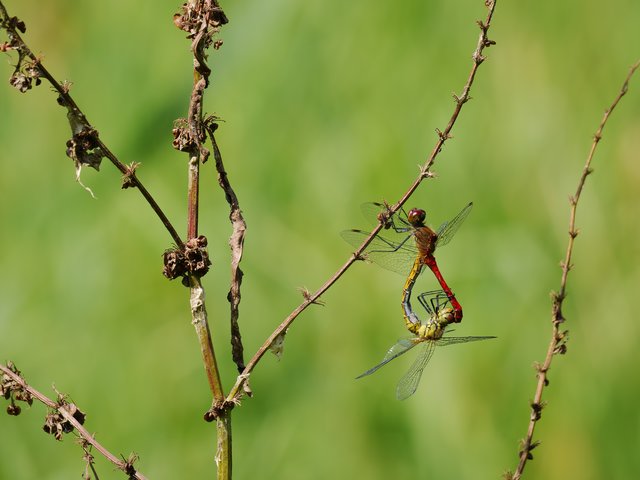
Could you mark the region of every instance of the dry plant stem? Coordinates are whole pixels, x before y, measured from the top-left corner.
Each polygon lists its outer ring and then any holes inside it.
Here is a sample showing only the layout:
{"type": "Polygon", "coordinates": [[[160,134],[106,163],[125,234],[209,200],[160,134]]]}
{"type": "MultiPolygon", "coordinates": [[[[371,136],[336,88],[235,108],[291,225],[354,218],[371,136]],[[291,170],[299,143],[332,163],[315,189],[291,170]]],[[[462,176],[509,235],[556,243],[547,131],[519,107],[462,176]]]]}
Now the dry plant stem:
{"type": "MultiPolygon", "coordinates": [[[[415,191],[424,179],[432,176],[430,170],[446,141],[451,138],[450,134],[464,104],[470,100],[470,92],[479,66],[486,59],[483,55],[484,49],[496,43],[488,38],[488,34],[495,8],[496,0],[484,0],[488,11],[485,21],[477,21],[481,31],[476,48],[472,56],[473,62],[470,73],[460,96],[454,95],[456,105],[453,113],[444,131],[438,131],[438,140],[431,153],[422,167],[416,180],[398,202],[390,208],[390,214],[399,210],[415,191]]],[[[371,233],[343,266],[323,285],[313,294],[305,295],[305,301],[296,308],[274,331],[267,339],[247,364],[244,370],[237,379],[235,384],[227,396],[227,401],[237,401],[241,395],[241,387],[257,364],[272,344],[274,340],[284,333],[298,316],[302,312],[311,304],[318,303],[319,298],[336,282],[355,261],[361,258],[364,251],[381,229],[383,225],[379,224],[373,229],[371,233]]]]}
{"type": "MultiPolygon", "coordinates": [[[[210,1],[191,2],[198,10],[202,17],[198,26],[199,30],[192,43],[192,49],[194,65],[194,83],[190,99],[188,119],[189,130],[194,143],[193,148],[189,151],[188,178],[188,208],[187,231],[188,240],[195,239],[198,235],[199,189],[199,179],[200,165],[206,161],[208,153],[202,144],[205,132],[202,109],[204,91],[208,83],[207,77],[210,71],[204,62],[206,37],[209,29],[209,20],[208,13],[212,7],[210,1]]],[[[200,344],[205,369],[215,404],[225,401],[208,323],[205,301],[205,293],[199,278],[194,275],[189,275],[189,282],[191,293],[190,298],[192,318],[200,344]]]]}
{"type": "MultiPolygon", "coordinates": [[[[204,91],[207,81],[196,69],[194,73],[194,84],[190,102],[188,122],[191,135],[196,144],[194,150],[189,152],[188,203],[187,241],[198,236],[199,190],[199,177],[200,165],[206,161],[206,151],[203,147],[201,142],[203,137],[203,123],[202,106],[204,91]]],[[[201,43],[195,48],[202,48],[201,43]]]]}
{"type": "MultiPolygon", "coordinates": [[[[191,3],[201,17],[198,18],[198,31],[192,42],[192,50],[194,66],[194,82],[189,104],[188,123],[190,135],[195,145],[187,152],[189,156],[188,171],[188,207],[187,230],[188,240],[195,239],[198,235],[199,189],[199,181],[200,165],[206,161],[208,153],[202,144],[205,134],[202,103],[210,72],[204,60],[206,43],[210,22],[209,13],[212,7],[211,1],[200,1],[191,3]]],[[[206,373],[214,400],[214,404],[218,404],[224,401],[224,396],[209,327],[205,305],[205,293],[199,278],[194,275],[189,275],[189,279],[192,319],[199,341],[206,373]]],[[[218,9],[217,3],[213,2],[218,9]]]]}
{"type": "MultiPolygon", "coordinates": [[[[25,380],[4,365],[0,365],[0,371],[11,378],[18,383],[36,399],[48,407],[59,412],[74,428],[83,439],[90,444],[103,456],[120,470],[126,472],[130,467],[129,463],[117,457],[100,444],[76,419],[65,407],[61,407],[55,402],[42,393],[27,384],[25,380]]],[[[146,477],[141,473],[136,471],[130,478],[142,480],[146,480],[146,477]]]]}
{"type": "Polygon", "coordinates": [[[443,131],[438,131],[438,140],[431,153],[424,164],[421,168],[419,176],[399,201],[391,207],[390,214],[394,213],[401,208],[412,195],[424,179],[432,176],[431,169],[435,162],[437,156],[441,151],[445,143],[451,136],[451,132],[460,113],[464,104],[471,99],[470,92],[478,69],[485,59],[483,55],[484,49],[496,43],[488,38],[488,31],[490,27],[494,12],[497,0],[486,0],[485,4],[488,10],[485,21],[477,21],[481,31],[476,48],[472,56],[473,64],[466,83],[460,96],[453,94],[456,105],[454,111],[447,125],[443,131]]]}
{"type": "MultiPolygon", "coordinates": [[[[20,50],[34,62],[41,74],[41,77],[46,78],[59,95],[62,104],[68,109],[69,113],[77,119],[79,123],[88,127],[93,128],[82,111],[69,93],[68,88],[64,86],[54,78],[52,74],[46,69],[39,58],[35,56],[17,31],[10,26],[9,18],[11,18],[2,2],[0,0],[0,15],[7,26],[7,31],[11,38],[16,41],[20,50]]],[[[182,247],[183,243],[177,232],[156,201],[129,167],[120,161],[107,147],[98,137],[97,141],[105,155],[118,170],[129,178],[131,183],[137,188],[149,204],[161,221],[178,247],[182,247]]]]}
{"type": "Polygon", "coordinates": [[[209,137],[212,143],[215,162],[218,175],[218,183],[225,193],[226,199],[230,206],[229,218],[232,224],[233,231],[228,243],[231,249],[231,284],[228,296],[230,304],[230,315],[232,356],[239,373],[245,369],[242,340],[238,321],[239,317],[239,306],[241,299],[241,286],[243,273],[239,266],[242,258],[246,224],[240,208],[238,199],[229,181],[224,166],[221,154],[214,135],[214,128],[209,128],[209,137]]]}
{"type": "Polygon", "coordinates": [[[232,478],[232,446],[231,423],[231,410],[227,410],[224,414],[216,417],[217,444],[215,460],[217,467],[217,476],[218,480],[232,478]]]}
{"type": "Polygon", "coordinates": [[[575,225],[577,206],[588,175],[592,172],[591,165],[596,148],[602,137],[603,130],[612,112],[623,96],[627,93],[629,81],[634,73],[640,66],[640,59],[631,68],[618,94],[610,106],[605,112],[598,128],[594,135],[593,141],[575,193],[570,199],[569,239],[564,261],[561,263],[562,273],[559,292],[552,294],[552,334],[544,363],[537,367],[537,385],[533,401],[531,403],[531,412],[526,437],[523,439],[519,462],[516,471],[511,475],[512,480],[520,479],[528,460],[532,459],[531,451],[538,446],[539,442],[534,442],[533,437],[536,424],[540,420],[542,410],[544,406],[542,399],[543,392],[548,383],[548,372],[551,366],[554,355],[564,353],[566,349],[565,344],[567,332],[561,331],[561,324],[565,322],[562,312],[562,307],[566,292],[567,280],[569,272],[572,267],[571,262],[573,246],[578,233],[575,225]]]}
{"type": "MultiPolygon", "coordinates": [[[[216,0],[191,0],[187,11],[195,16],[195,27],[197,31],[193,32],[191,47],[194,67],[193,73],[194,79],[187,120],[190,136],[194,143],[193,147],[188,151],[189,159],[187,241],[198,238],[199,191],[200,187],[200,166],[207,160],[209,153],[202,144],[206,138],[203,114],[203,102],[205,89],[208,85],[208,78],[211,71],[206,63],[206,48],[211,40],[214,11],[226,22],[226,18],[216,0]]],[[[198,276],[190,274],[189,279],[192,320],[199,342],[205,370],[213,398],[213,408],[216,412],[217,445],[215,458],[217,467],[217,480],[226,480],[231,478],[232,463],[231,450],[231,410],[223,408],[225,399],[209,326],[205,304],[205,292],[198,276]]],[[[222,24],[217,22],[215,29],[219,28],[222,24]]]]}
{"type": "Polygon", "coordinates": [[[206,374],[215,403],[221,403],[224,399],[220,376],[210,334],[205,303],[205,293],[199,278],[194,275],[189,275],[190,287],[190,301],[192,321],[198,337],[206,374]]]}

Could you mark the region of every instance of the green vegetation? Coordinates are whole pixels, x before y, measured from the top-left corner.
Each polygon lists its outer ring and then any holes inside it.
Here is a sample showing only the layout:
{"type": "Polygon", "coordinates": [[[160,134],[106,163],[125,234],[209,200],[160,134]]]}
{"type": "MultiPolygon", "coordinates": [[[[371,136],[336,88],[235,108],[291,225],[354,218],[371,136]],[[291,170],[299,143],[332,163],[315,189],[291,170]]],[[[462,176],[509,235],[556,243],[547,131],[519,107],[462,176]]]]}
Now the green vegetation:
{"type": "MultiPolygon", "coordinates": [[[[472,200],[475,208],[451,244],[436,253],[440,267],[466,310],[455,335],[496,335],[498,340],[438,349],[415,395],[405,402],[395,400],[395,383],[411,362],[411,352],[370,377],[355,382],[354,377],[376,363],[396,338],[406,335],[399,304],[403,278],[373,265],[357,264],[322,298],[327,305],[310,308],[289,330],[282,360],[266,357],[250,378],[254,395],[233,412],[235,479],[494,478],[517,464],[518,441],[524,436],[535,386],[534,361],[543,361],[551,329],[549,292],[559,286],[569,219],[568,196],[573,193],[602,113],[615,96],[631,64],[638,58],[637,37],[640,2],[614,0],[606,3],[498,2],[490,38],[496,41],[479,72],[472,95],[435,167],[438,177],[424,182],[407,206],[425,208],[436,227],[472,200]]],[[[299,286],[315,291],[353,251],[338,235],[342,229],[365,226],[358,207],[363,201],[397,200],[410,185],[449,117],[469,69],[478,34],[475,21],[485,16],[484,2],[295,2],[223,2],[230,24],[222,29],[223,48],[209,56],[214,75],[204,105],[224,120],[216,135],[247,222],[241,325],[247,357],[301,300],[299,286]]],[[[188,289],[162,277],[162,254],[172,239],[134,189],[120,190],[120,173],[105,162],[99,173],[85,169],[81,180],[97,194],[95,200],[74,181],[73,162],[64,155],[70,127],[52,92],[44,85],[22,95],[3,81],[0,91],[0,266],[0,361],[13,360],[33,386],[47,393],[52,382],[87,413],[87,428],[115,453],[139,453],[138,467],[151,478],[213,478],[215,428],[201,420],[211,401],[189,312],[188,289]]],[[[542,441],[525,473],[526,478],[632,478],[640,469],[638,416],[640,323],[634,310],[640,279],[638,196],[640,177],[640,79],[636,78],[605,130],[577,215],[578,235],[564,312],[570,332],[567,355],[555,359],[536,438],[542,441]]],[[[186,159],[171,148],[172,121],[186,113],[192,78],[188,43],[170,21],[180,1],[44,2],[22,0],[6,6],[28,25],[25,38],[57,78],[71,80],[73,95],[103,139],[124,162],[142,162],[138,174],[182,234],[186,227],[186,159]]],[[[80,478],[82,452],[68,436],[61,446],[42,433],[44,407],[34,405],[17,418],[0,415],[0,478],[80,478]]],[[[228,209],[210,163],[203,168],[201,230],[208,238],[213,267],[203,281],[225,389],[236,379],[228,337],[228,209]]],[[[415,292],[437,288],[428,273],[418,280],[415,292]]],[[[99,458],[100,478],[123,478],[99,458]]],[[[7,63],[0,74],[6,80],[13,70],[7,63]]]]}

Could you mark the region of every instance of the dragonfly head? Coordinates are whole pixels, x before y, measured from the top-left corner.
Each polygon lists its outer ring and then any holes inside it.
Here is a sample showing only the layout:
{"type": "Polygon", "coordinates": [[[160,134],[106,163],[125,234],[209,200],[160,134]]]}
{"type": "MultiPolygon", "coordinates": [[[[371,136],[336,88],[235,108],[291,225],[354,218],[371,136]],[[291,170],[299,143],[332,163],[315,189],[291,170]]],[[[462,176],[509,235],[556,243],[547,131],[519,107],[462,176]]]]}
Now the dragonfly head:
{"type": "Polygon", "coordinates": [[[421,209],[414,208],[410,210],[407,214],[407,218],[410,224],[414,226],[423,226],[426,216],[426,212],[421,209]]]}

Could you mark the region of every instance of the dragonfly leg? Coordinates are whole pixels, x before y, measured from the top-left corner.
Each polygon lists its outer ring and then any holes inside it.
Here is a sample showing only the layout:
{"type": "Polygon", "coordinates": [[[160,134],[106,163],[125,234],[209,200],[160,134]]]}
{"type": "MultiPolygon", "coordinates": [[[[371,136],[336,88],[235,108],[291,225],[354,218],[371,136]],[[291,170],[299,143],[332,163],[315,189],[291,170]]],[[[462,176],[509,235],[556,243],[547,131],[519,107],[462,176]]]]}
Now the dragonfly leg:
{"type": "Polygon", "coordinates": [[[433,272],[450,302],[453,309],[453,322],[458,323],[462,321],[463,316],[462,307],[449,287],[443,277],[438,267],[435,258],[431,255],[429,255],[424,257],[423,261],[433,272]]]}
{"type": "Polygon", "coordinates": [[[385,252],[383,253],[392,252],[390,253],[396,252],[402,248],[409,240],[409,239],[413,238],[413,235],[409,234],[402,241],[398,243],[392,242],[379,235],[377,237],[380,241],[388,245],[390,250],[380,250],[372,249],[368,252],[385,252]]]}

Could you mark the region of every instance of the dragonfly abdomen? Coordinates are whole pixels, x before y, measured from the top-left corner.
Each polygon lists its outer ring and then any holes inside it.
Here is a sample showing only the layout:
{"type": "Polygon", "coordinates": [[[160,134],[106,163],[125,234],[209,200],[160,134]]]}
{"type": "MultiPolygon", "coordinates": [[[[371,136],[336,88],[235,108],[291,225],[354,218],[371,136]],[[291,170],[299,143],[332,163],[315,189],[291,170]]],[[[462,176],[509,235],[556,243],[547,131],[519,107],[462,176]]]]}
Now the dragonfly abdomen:
{"type": "Polygon", "coordinates": [[[417,257],[407,278],[402,293],[401,305],[406,328],[412,333],[418,335],[418,331],[421,326],[421,322],[418,317],[413,311],[410,302],[411,293],[416,280],[420,273],[424,265],[421,258],[417,257]]]}

